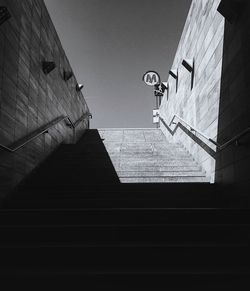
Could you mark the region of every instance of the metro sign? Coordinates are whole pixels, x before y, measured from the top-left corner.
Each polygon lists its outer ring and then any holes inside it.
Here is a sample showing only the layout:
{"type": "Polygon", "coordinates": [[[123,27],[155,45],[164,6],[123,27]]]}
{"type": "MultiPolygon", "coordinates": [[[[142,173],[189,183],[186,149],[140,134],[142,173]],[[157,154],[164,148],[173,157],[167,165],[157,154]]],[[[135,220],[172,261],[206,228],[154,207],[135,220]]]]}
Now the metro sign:
{"type": "Polygon", "coordinates": [[[146,72],[143,76],[143,80],[146,85],[153,86],[160,83],[160,77],[158,73],[154,71],[150,71],[146,72]]]}

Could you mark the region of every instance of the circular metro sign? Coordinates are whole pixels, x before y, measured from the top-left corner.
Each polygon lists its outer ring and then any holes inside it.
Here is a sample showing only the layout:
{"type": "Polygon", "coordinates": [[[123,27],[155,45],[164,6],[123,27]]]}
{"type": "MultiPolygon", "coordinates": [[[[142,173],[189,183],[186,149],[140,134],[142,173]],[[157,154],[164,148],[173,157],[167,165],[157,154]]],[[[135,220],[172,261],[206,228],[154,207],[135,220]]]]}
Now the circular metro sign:
{"type": "Polygon", "coordinates": [[[160,83],[160,77],[158,73],[154,71],[147,71],[143,76],[143,80],[146,85],[153,86],[160,83]]]}

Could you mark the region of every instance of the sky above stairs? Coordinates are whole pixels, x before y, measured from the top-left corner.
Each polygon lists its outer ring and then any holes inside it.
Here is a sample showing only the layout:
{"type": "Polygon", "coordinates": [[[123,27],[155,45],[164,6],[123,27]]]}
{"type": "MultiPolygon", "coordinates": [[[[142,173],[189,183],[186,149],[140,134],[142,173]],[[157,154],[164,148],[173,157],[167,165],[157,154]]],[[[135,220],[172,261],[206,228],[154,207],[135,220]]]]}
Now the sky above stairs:
{"type": "Polygon", "coordinates": [[[155,127],[152,123],[152,111],[155,106],[155,99],[153,95],[153,90],[142,82],[142,75],[148,70],[154,69],[159,72],[163,80],[166,80],[174,57],[189,8],[191,0],[125,0],[44,0],[47,6],[64,48],[79,82],[85,85],[83,92],[94,118],[91,123],[91,128],[108,127],[155,127]]]}

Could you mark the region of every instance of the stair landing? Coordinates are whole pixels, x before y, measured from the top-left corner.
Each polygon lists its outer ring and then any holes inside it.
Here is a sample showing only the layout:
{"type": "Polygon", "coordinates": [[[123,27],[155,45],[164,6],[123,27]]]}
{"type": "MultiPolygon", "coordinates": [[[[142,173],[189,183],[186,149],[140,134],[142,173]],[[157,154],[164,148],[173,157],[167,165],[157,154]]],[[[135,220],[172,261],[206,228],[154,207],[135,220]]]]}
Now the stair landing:
{"type": "Polygon", "coordinates": [[[209,178],[206,177],[206,174],[187,151],[179,144],[168,141],[161,131],[160,129],[135,129],[99,129],[98,131],[101,137],[119,178],[121,183],[188,183],[204,183],[209,182],[209,178]]]}

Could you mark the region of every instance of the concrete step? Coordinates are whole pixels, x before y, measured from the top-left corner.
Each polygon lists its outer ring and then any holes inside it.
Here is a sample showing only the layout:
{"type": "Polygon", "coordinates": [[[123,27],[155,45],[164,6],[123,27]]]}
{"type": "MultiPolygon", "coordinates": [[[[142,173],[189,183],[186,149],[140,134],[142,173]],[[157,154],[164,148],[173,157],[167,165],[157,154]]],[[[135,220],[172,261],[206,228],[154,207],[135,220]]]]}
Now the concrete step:
{"type": "MultiPolygon", "coordinates": [[[[130,147],[134,146],[143,147],[148,147],[149,145],[155,149],[163,149],[167,147],[168,148],[174,148],[172,149],[178,148],[183,149],[183,146],[180,144],[174,142],[170,142],[166,140],[166,137],[163,137],[163,140],[158,142],[159,141],[155,141],[145,142],[147,141],[141,142],[134,142],[116,141],[112,141],[106,140],[108,139],[103,140],[103,143],[108,145],[112,145],[112,147],[130,147]]],[[[66,147],[65,149],[67,149],[66,147]]]]}
{"type": "Polygon", "coordinates": [[[184,148],[179,145],[174,144],[162,143],[160,146],[159,144],[155,145],[156,144],[152,142],[150,143],[123,143],[119,144],[115,143],[109,143],[104,141],[105,146],[107,145],[108,149],[109,148],[119,149],[122,153],[122,151],[136,150],[155,151],[162,151],[166,150],[173,151],[183,150],[184,152],[184,148]]]}
{"type": "Polygon", "coordinates": [[[135,128],[127,129],[126,128],[112,129],[108,128],[110,129],[100,129],[98,130],[100,137],[106,140],[104,141],[115,142],[149,142],[153,141],[154,142],[158,142],[165,141],[165,138],[161,130],[152,128],[152,129],[139,128],[135,128]]]}
{"type": "MultiPolygon", "coordinates": [[[[26,193],[27,196],[20,198],[13,199],[5,202],[4,207],[11,209],[41,209],[45,208],[52,209],[60,209],[65,208],[78,209],[95,208],[93,207],[102,208],[151,208],[149,207],[158,208],[163,208],[161,207],[170,208],[202,208],[206,207],[214,208],[221,207],[221,203],[218,198],[201,198],[194,200],[188,199],[186,196],[186,199],[178,199],[178,197],[170,199],[161,199],[157,198],[153,199],[143,198],[120,197],[119,192],[116,198],[88,198],[84,198],[84,195],[80,195],[75,193],[69,194],[68,196],[56,194],[56,193],[44,196],[36,193],[33,196],[26,193]]],[[[157,193],[153,193],[153,196],[157,196],[157,193]]]]}
{"type": "Polygon", "coordinates": [[[125,166],[127,167],[131,166],[132,167],[175,167],[183,167],[188,166],[186,167],[198,166],[194,161],[190,160],[170,160],[164,161],[162,160],[156,161],[152,159],[153,160],[139,160],[128,159],[124,160],[115,160],[114,163],[112,159],[113,164],[119,162],[119,165],[123,167],[125,166]]]}
{"type": "Polygon", "coordinates": [[[162,159],[192,159],[192,157],[186,153],[180,153],[176,152],[170,153],[162,153],[162,154],[154,152],[140,152],[133,151],[129,152],[122,152],[118,154],[113,154],[109,153],[110,157],[116,157],[127,158],[134,157],[138,159],[145,158],[162,159]]]}
{"type": "Polygon", "coordinates": [[[220,270],[235,272],[237,269],[242,271],[244,270],[249,272],[249,254],[246,249],[242,248],[222,247],[199,248],[193,247],[185,247],[181,248],[175,247],[170,248],[158,247],[110,247],[86,248],[74,244],[70,247],[57,246],[31,247],[21,248],[17,249],[13,248],[2,248],[2,253],[1,257],[2,265],[15,267],[20,266],[24,267],[32,266],[35,268],[43,267],[70,266],[87,268],[98,271],[98,267],[102,270],[124,271],[124,269],[131,272],[140,271],[152,271],[185,272],[214,272],[220,270]]]}
{"type": "Polygon", "coordinates": [[[201,167],[197,166],[155,166],[140,166],[134,165],[122,164],[116,166],[117,171],[140,171],[155,172],[153,171],[160,172],[186,172],[190,171],[193,172],[197,172],[201,171],[201,167]]]}
{"type": "Polygon", "coordinates": [[[15,290],[18,282],[18,286],[22,285],[35,287],[39,281],[39,290],[47,290],[48,286],[53,286],[55,290],[68,288],[66,290],[79,290],[79,286],[84,285],[84,290],[123,291],[159,291],[172,290],[179,291],[184,290],[201,291],[226,291],[245,290],[249,283],[249,272],[242,272],[238,269],[233,272],[230,270],[225,271],[217,268],[214,272],[208,271],[192,272],[192,270],[180,273],[175,270],[158,272],[154,270],[130,270],[125,268],[122,270],[116,270],[104,269],[100,267],[96,270],[92,268],[78,268],[76,273],[72,267],[63,268],[57,265],[57,268],[48,266],[33,269],[31,265],[29,268],[17,268],[6,266],[0,269],[1,282],[6,283],[6,286],[11,287],[7,290],[15,290]],[[192,286],[192,288],[187,288],[187,286],[192,286]],[[13,272],[15,276],[13,281],[13,272]]]}
{"type": "Polygon", "coordinates": [[[205,177],[191,177],[187,176],[183,177],[179,176],[180,177],[164,177],[156,176],[154,177],[121,177],[119,178],[121,183],[209,183],[209,178],[205,177]]]}
{"type": "MultiPolygon", "coordinates": [[[[47,198],[59,197],[63,198],[67,197],[72,198],[86,198],[90,199],[94,198],[103,199],[150,199],[161,200],[161,199],[170,201],[174,200],[183,201],[197,201],[210,200],[214,201],[222,196],[224,200],[229,196],[228,192],[228,187],[215,184],[192,184],[188,183],[176,184],[177,183],[160,184],[148,183],[147,185],[130,183],[130,184],[113,183],[108,185],[100,183],[91,183],[88,181],[83,188],[79,188],[76,184],[69,187],[55,187],[51,186],[44,191],[43,184],[40,184],[38,189],[37,184],[26,185],[26,187],[20,187],[17,192],[13,193],[12,198],[21,199],[35,199],[38,197],[47,198]]],[[[238,198],[240,193],[237,193],[238,198]]]]}
{"type": "Polygon", "coordinates": [[[142,227],[146,226],[179,225],[185,225],[188,227],[192,225],[200,225],[201,229],[205,225],[209,225],[213,226],[220,225],[244,225],[248,226],[250,222],[250,216],[249,209],[231,209],[209,208],[198,208],[196,209],[182,208],[126,208],[93,208],[83,209],[71,209],[67,208],[59,209],[0,209],[0,227],[2,228],[35,227],[68,227],[87,226],[85,227],[100,226],[106,227],[115,226],[119,227],[128,226],[138,226],[142,227]]]}
{"type": "Polygon", "coordinates": [[[37,286],[37,282],[39,282],[39,290],[47,290],[48,286],[53,286],[55,290],[61,289],[74,290],[79,290],[79,286],[84,285],[84,290],[123,291],[159,291],[172,290],[179,291],[184,290],[201,291],[226,291],[245,290],[249,283],[249,272],[231,271],[219,270],[217,267],[215,272],[206,271],[194,272],[185,272],[179,273],[174,270],[173,271],[157,272],[153,270],[131,270],[127,269],[119,270],[111,270],[107,268],[104,271],[100,266],[98,270],[93,270],[93,268],[78,268],[76,273],[72,271],[72,267],[64,268],[57,266],[57,268],[48,266],[39,268],[16,268],[5,266],[0,269],[1,282],[6,283],[6,286],[11,287],[7,290],[16,290],[17,285],[33,286],[37,286]],[[12,274],[15,274],[14,281],[12,274]],[[187,286],[192,286],[192,288],[187,288],[187,286]]]}
{"type": "Polygon", "coordinates": [[[36,226],[0,227],[2,237],[0,243],[0,248],[27,246],[33,247],[37,244],[44,246],[48,245],[53,246],[57,245],[66,246],[72,246],[72,242],[82,247],[102,247],[106,246],[133,247],[139,246],[144,247],[174,247],[178,248],[187,247],[194,247],[207,248],[216,246],[220,247],[225,246],[240,247],[248,247],[248,225],[192,225],[187,227],[187,225],[154,225],[142,226],[138,225],[110,226],[92,226],[76,225],[75,227],[67,226],[56,226],[52,224],[51,226],[36,226]]]}
{"type": "Polygon", "coordinates": [[[185,171],[187,172],[181,171],[174,171],[176,172],[170,171],[149,171],[145,171],[145,169],[141,170],[133,171],[117,171],[117,173],[120,178],[131,177],[145,177],[143,178],[150,177],[206,177],[205,173],[198,171],[192,172],[194,171],[185,171]]]}

